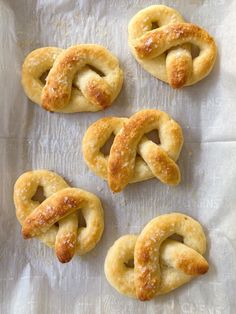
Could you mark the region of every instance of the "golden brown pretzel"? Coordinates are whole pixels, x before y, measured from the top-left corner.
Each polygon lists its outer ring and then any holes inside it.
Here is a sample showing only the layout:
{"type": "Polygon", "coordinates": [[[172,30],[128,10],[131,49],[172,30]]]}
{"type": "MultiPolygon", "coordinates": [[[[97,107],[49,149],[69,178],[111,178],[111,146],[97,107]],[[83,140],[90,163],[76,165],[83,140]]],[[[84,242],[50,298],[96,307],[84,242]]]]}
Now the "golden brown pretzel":
{"type": "Polygon", "coordinates": [[[172,213],[157,217],[150,221],[144,228],[140,235],[126,235],[118,239],[109,250],[106,257],[104,268],[107,280],[112,286],[122,294],[142,300],[149,300],[158,295],[167,293],[186,283],[198,275],[205,274],[208,270],[208,264],[202,255],[206,252],[206,241],[204,233],[200,224],[190,217],[179,213],[172,213]],[[173,240],[167,238],[174,234],[180,234],[183,238],[183,243],[173,240]],[[128,262],[134,258],[134,267],[127,266],[128,262]]]}
{"type": "Polygon", "coordinates": [[[119,63],[118,59],[102,46],[93,44],[82,44],[68,48],[65,50],[54,47],[50,47],[40,48],[33,51],[26,57],[22,67],[22,84],[26,94],[33,101],[47,110],[52,111],[70,113],[84,111],[98,111],[110,106],[119,93],[123,82],[123,72],[119,67],[119,63]],[[41,80],[42,75],[48,72],[45,86],[41,80]]]}
{"type": "Polygon", "coordinates": [[[126,118],[107,117],[99,120],[91,125],[86,132],[83,139],[83,154],[86,162],[90,169],[103,178],[108,180],[108,183],[112,191],[119,192],[129,183],[142,181],[154,177],[158,178],[161,182],[172,185],[177,185],[180,181],[180,172],[176,162],[179,156],[183,142],[182,128],[165,113],[158,110],[144,110],[135,114],[128,119],[126,118]],[[113,133],[115,138],[111,148],[109,156],[106,158],[100,150],[113,133]],[[145,134],[155,129],[159,131],[160,145],[156,144],[145,137],[145,134]],[[137,152],[141,157],[136,158],[137,152]]]}
{"type": "Polygon", "coordinates": [[[133,54],[138,62],[150,73],[159,79],[168,83],[174,88],[179,88],[185,86],[191,85],[203,79],[212,69],[216,58],[217,50],[214,39],[203,29],[191,23],[186,23],[180,14],[175,10],[166,6],[160,5],[153,5],[138,12],[131,20],[129,24],[129,45],[133,54]],[[191,45],[199,46],[200,52],[199,56],[192,58],[191,51],[191,45]],[[153,23],[157,23],[159,27],[152,29],[153,23]]]}
{"type": "Polygon", "coordinates": [[[103,232],[104,226],[103,209],[100,200],[93,194],[77,188],[71,188],[60,176],[53,172],[46,170],[37,170],[24,173],[17,180],[14,187],[14,200],[17,218],[22,226],[22,234],[25,239],[36,237],[50,247],[54,248],[59,261],[63,263],[69,262],[76,253],[80,255],[84,254],[91,250],[97,243],[100,239],[103,232]],[[44,195],[47,198],[41,203],[32,199],[39,186],[43,187],[44,195]],[[86,227],[78,227],[78,210],[81,210],[86,222],[86,227]],[[58,222],[58,226],[54,225],[58,222]]]}

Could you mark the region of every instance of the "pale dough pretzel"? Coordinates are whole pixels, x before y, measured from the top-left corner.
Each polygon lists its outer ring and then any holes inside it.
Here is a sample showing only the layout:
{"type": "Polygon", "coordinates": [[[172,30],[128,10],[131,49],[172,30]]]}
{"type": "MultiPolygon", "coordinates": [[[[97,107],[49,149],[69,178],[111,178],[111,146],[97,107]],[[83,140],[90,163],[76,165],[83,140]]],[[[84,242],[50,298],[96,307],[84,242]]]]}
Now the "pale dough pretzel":
{"type": "Polygon", "coordinates": [[[128,27],[129,35],[129,45],[133,54],[136,59],[143,67],[147,71],[157,78],[168,83],[174,88],[179,88],[185,86],[191,85],[201,80],[209,74],[213,67],[217,53],[216,45],[214,39],[203,29],[191,23],[186,23],[180,14],[175,10],[166,6],[160,5],[153,5],[138,12],[131,20],[128,27]],[[191,45],[196,45],[200,50],[199,56],[192,58],[191,51],[191,45]],[[153,23],[157,23],[159,27],[152,29],[153,23]]]}
{"type": "Polygon", "coordinates": [[[95,195],[83,190],[76,188],[71,188],[60,176],[53,172],[46,170],[37,170],[24,173],[17,180],[14,187],[14,200],[17,218],[22,226],[22,234],[25,239],[36,237],[50,247],[54,248],[57,256],[61,263],[69,262],[75,254],[82,255],[93,249],[102,236],[104,226],[103,209],[100,201],[95,195]],[[43,188],[45,199],[41,204],[37,201],[31,200],[40,185],[43,188]],[[81,210],[86,222],[86,227],[78,227],[78,210],[81,210]],[[58,226],[54,225],[58,222],[58,226]]]}
{"type": "Polygon", "coordinates": [[[200,224],[190,217],[179,213],[172,213],[157,217],[149,222],[142,231],[140,235],[126,235],[118,239],[109,250],[106,257],[104,268],[107,280],[114,288],[124,295],[142,300],[149,300],[158,295],[167,293],[186,283],[198,275],[205,274],[208,270],[208,264],[202,255],[206,252],[206,241],[204,233],[200,224]],[[167,238],[176,233],[183,236],[183,243],[167,238]],[[128,267],[127,263],[134,258],[134,267],[128,267]]]}
{"type": "Polygon", "coordinates": [[[133,115],[130,119],[124,118],[109,117],[103,118],[92,124],[85,133],[83,140],[83,152],[84,158],[89,168],[102,178],[107,180],[112,191],[117,192],[121,191],[128,183],[143,181],[154,177],[158,178],[161,182],[172,185],[177,185],[180,181],[180,172],[176,162],[179,156],[183,142],[182,128],[165,113],[158,110],[143,110],[133,115]],[[113,133],[115,138],[111,148],[109,156],[105,156],[100,150],[104,145],[113,133]],[[156,144],[144,136],[144,134],[156,129],[159,131],[160,145],[156,144]],[[136,157],[137,153],[142,157],[136,157]]]}
{"type": "Polygon", "coordinates": [[[33,51],[26,57],[22,67],[22,85],[27,96],[34,102],[41,106],[46,110],[60,112],[69,113],[85,111],[96,111],[104,109],[110,106],[119,93],[123,82],[123,73],[119,66],[119,60],[102,46],[93,44],[83,44],[69,47],[65,50],[54,47],[50,47],[40,48],[33,51]],[[42,75],[49,72],[46,81],[46,86],[41,80],[42,75]],[[101,77],[94,69],[99,71],[105,75],[101,77]]]}

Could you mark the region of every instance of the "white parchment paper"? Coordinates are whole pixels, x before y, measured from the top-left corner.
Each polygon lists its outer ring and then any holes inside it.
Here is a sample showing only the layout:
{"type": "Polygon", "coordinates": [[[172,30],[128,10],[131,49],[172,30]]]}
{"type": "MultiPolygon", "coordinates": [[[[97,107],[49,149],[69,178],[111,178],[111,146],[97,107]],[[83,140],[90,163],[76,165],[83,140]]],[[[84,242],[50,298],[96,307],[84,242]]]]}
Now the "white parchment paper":
{"type": "Polygon", "coordinates": [[[182,313],[235,314],[236,262],[236,194],[235,190],[236,170],[236,78],[235,70],[236,60],[236,0],[178,0],[157,2],[177,8],[187,20],[205,27],[216,39],[219,50],[219,56],[213,71],[208,77],[196,85],[176,91],[151,76],[138,65],[130,53],[127,42],[127,26],[130,19],[136,12],[157,1],[76,0],[0,0],[0,150],[1,154],[0,165],[1,182],[0,189],[0,313],[48,313],[52,314],[71,313],[182,313]],[[199,220],[203,225],[206,232],[208,244],[207,257],[211,266],[208,273],[168,295],[159,297],[152,301],[143,303],[121,296],[107,283],[103,270],[104,260],[108,249],[119,236],[129,233],[138,233],[148,221],[158,215],[174,211],[183,212],[199,220]],[[143,108],[158,108],[167,112],[180,123],[184,131],[185,141],[179,162],[182,174],[182,183],[176,188],[168,187],[155,180],[128,186],[122,193],[113,196],[104,182],[88,170],[82,157],[81,142],[84,132],[91,123],[105,115],[128,116],[143,108]],[[23,240],[20,233],[20,226],[16,218],[12,197],[13,185],[17,177],[26,170],[44,168],[53,170],[65,177],[74,186],[89,190],[101,198],[105,213],[105,231],[101,241],[92,252],[82,257],[78,256],[64,266],[57,261],[52,250],[36,240],[23,240]],[[110,49],[119,59],[125,75],[125,82],[120,96],[107,111],[96,113],[80,113],[71,115],[50,113],[31,103],[24,94],[20,82],[20,68],[24,58],[31,50],[44,46],[57,46],[65,48],[76,43],[99,43],[110,49]]]}

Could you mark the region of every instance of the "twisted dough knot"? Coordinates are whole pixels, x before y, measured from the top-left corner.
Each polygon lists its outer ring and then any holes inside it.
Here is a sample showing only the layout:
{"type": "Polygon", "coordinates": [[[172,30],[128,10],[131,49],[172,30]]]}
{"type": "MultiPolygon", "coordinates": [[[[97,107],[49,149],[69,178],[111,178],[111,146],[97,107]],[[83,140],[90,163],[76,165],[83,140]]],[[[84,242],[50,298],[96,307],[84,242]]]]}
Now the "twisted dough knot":
{"type": "Polygon", "coordinates": [[[193,24],[186,23],[180,14],[174,9],[161,5],[153,5],[142,10],[135,15],[131,20],[129,24],[129,45],[133,54],[136,59],[143,67],[147,71],[157,78],[168,83],[174,88],[179,88],[185,86],[191,85],[203,79],[212,70],[217,54],[217,49],[213,38],[203,29],[193,24]],[[196,46],[201,50],[197,57],[193,58],[191,54],[192,45],[196,46]],[[153,29],[153,24],[157,24],[157,28],[153,29]]]}
{"type": "Polygon", "coordinates": [[[81,45],[73,46],[65,50],[59,48],[53,47],[40,48],[33,51],[26,57],[22,69],[22,84],[26,94],[33,101],[47,110],[52,111],[68,113],[86,111],[96,111],[104,109],[110,106],[119,93],[123,82],[123,72],[119,67],[119,63],[118,59],[102,46],[93,44],[83,44],[81,45]],[[41,79],[49,71],[46,80],[46,85],[44,85],[41,79]]]}
{"type": "Polygon", "coordinates": [[[143,110],[133,115],[130,119],[124,118],[109,117],[103,118],[92,124],[87,130],[83,139],[83,150],[84,158],[89,168],[102,178],[107,179],[110,189],[114,192],[120,192],[129,183],[137,182],[149,179],[154,177],[158,178],[161,182],[172,185],[177,185],[180,181],[180,172],[176,162],[179,156],[183,142],[182,128],[165,113],[158,110],[143,110]],[[111,148],[109,156],[105,156],[100,150],[108,140],[113,133],[115,138],[111,148]],[[144,135],[155,129],[159,131],[160,144],[158,146],[144,135]]]}
{"type": "Polygon", "coordinates": [[[179,213],[170,213],[172,214],[163,215],[153,219],[146,225],[140,235],[126,235],[118,239],[109,250],[106,257],[104,269],[107,279],[112,286],[121,293],[130,297],[138,298],[143,301],[152,299],[154,296],[167,293],[186,283],[198,275],[205,274],[208,270],[208,264],[202,255],[206,252],[206,239],[201,225],[190,217],[179,213]],[[183,237],[183,243],[173,240],[167,238],[174,234],[177,234],[183,237]],[[128,267],[128,262],[134,258],[134,268],[128,267]]]}
{"type": "Polygon", "coordinates": [[[103,209],[100,200],[93,194],[77,188],[71,188],[60,176],[53,172],[45,170],[38,170],[25,173],[19,177],[14,186],[14,200],[17,218],[22,226],[22,234],[25,239],[36,237],[50,247],[54,248],[59,261],[63,263],[69,262],[76,253],[80,255],[84,254],[91,250],[97,243],[100,239],[103,232],[104,226],[103,209]],[[40,185],[43,189],[46,199],[41,203],[32,199],[40,185]],[[86,222],[86,227],[79,227],[78,210],[80,209],[86,222]]]}

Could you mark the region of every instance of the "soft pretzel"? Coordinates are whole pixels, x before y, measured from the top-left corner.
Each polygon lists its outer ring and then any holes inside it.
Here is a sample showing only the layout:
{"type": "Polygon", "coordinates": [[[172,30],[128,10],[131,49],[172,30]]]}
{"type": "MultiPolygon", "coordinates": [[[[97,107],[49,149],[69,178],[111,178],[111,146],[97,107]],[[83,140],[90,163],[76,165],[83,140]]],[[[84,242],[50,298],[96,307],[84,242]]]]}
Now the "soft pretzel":
{"type": "Polygon", "coordinates": [[[41,106],[46,110],[60,112],[69,113],[85,111],[96,111],[104,109],[110,106],[119,93],[123,82],[123,73],[119,66],[119,60],[102,46],[93,44],[81,44],[65,49],[50,47],[40,48],[33,51],[27,56],[23,64],[22,71],[22,85],[27,96],[34,102],[41,106]],[[44,74],[48,72],[45,86],[41,79],[44,74]]]}
{"type": "Polygon", "coordinates": [[[103,232],[104,226],[103,209],[100,200],[93,194],[78,188],[71,188],[60,176],[53,172],[45,170],[36,170],[27,172],[21,175],[16,182],[14,188],[14,201],[16,209],[16,215],[22,227],[22,234],[25,239],[36,237],[50,247],[54,248],[59,261],[63,263],[70,261],[72,257],[76,254],[82,255],[93,249],[100,239],[103,232]],[[32,199],[40,185],[43,189],[44,195],[47,198],[41,203],[32,199]],[[78,227],[78,210],[81,210],[86,222],[86,227],[78,227]]]}
{"type": "Polygon", "coordinates": [[[135,114],[128,119],[126,118],[107,117],[99,120],[91,125],[86,132],[83,139],[83,152],[84,158],[89,168],[102,178],[107,180],[110,187],[113,192],[120,192],[129,183],[137,182],[149,179],[154,177],[158,178],[161,182],[172,185],[177,185],[180,181],[180,172],[176,162],[179,156],[183,142],[182,128],[165,113],[158,110],[144,110],[135,114]],[[113,133],[115,138],[111,148],[109,156],[105,156],[100,150],[113,133]],[[159,131],[160,145],[156,144],[147,138],[145,134],[155,129],[159,131]],[[141,156],[137,158],[137,153],[141,156]]]}
{"type": "Polygon", "coordinates": [[[179,88],[185,86],[191,85],[201,80],[209,74],[213,67],[217,53],[216,45],[214,39],[203,29],[196,25],[190,23],[186,23],[181,15],[175,10],[166,6],[160,5],[152,5],[138,12],[131,20],[129,24],[129,45],[133,54],[136,59],[143,67],[147,71],[157,78],[168,83],[174,88],[179,88]],[[193,58],[191,54],[192,45],[196,46],[201,50],[197,57],[193,58]],[[153,29],[153,23],[157,23],[157,28],[153,29]]]}
{"type": "Polygon", "coordinates": [[[104,268],[107,280],[114,288],[124,295],[142,300],[149,300],[158,295],[167,293],[188,282],[196,276],[206,273],[208,270],[208,264],[202,255],[206,252],[206,239],[201,225],[196,221],[190,217],[179,213],[172,213],[157,217],[150,221],[144,228],[140,235],[126,235],[118,239],[109,250],[106,257],[104,268]],[[183,237],[183,243],[168,238],[173,234],[177,234],[183,237]],[[128,265],[129,261],[134,259],[134,267],[128,265]]]}

